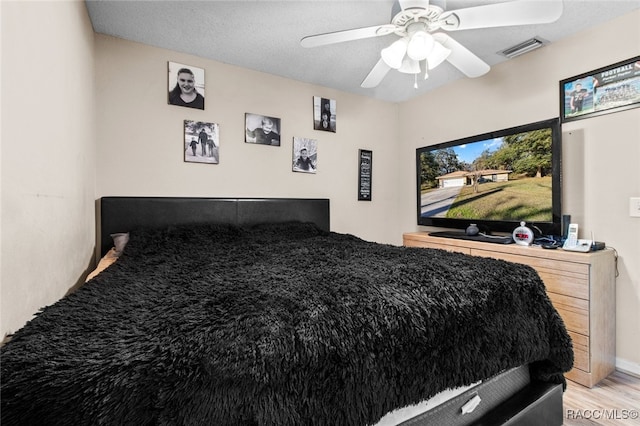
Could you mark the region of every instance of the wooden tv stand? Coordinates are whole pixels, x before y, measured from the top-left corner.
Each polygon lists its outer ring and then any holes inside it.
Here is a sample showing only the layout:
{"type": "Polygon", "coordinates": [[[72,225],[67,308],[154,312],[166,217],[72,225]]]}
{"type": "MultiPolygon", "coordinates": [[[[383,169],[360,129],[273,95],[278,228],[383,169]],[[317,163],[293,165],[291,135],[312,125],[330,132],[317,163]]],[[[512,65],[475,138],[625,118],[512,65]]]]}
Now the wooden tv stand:
{"type": "Polygon", "coordinates": [[[545,284],[549,296],[553,304],[563,319],[573,341],[574,353],[574,365],[572,370],[565,375],[568,379],[591,388],[615,370],[615,260],[614,251],[609,249],[586,253],[571,252],[560,249],[551,250],[533,246],[522,246],[514,244],[496,244],[431,236],[425,232],[403,233],[403,242],[404,246],[441,249],[479,256],[490,257],[528,265],[537,271],[545,284]]]}

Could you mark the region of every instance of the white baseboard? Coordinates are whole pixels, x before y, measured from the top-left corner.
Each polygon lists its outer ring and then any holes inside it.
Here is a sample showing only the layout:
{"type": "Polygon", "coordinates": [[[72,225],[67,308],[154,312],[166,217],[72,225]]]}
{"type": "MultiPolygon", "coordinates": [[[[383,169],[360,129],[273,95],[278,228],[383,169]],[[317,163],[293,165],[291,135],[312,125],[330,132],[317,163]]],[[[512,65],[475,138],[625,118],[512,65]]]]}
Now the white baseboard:
{"type": "Polygon", "coordinates": [[[616,357],[615,366],[616,370],[635,376],[640,378],[640,364],[636,363],[620,358],[616,357]]]}

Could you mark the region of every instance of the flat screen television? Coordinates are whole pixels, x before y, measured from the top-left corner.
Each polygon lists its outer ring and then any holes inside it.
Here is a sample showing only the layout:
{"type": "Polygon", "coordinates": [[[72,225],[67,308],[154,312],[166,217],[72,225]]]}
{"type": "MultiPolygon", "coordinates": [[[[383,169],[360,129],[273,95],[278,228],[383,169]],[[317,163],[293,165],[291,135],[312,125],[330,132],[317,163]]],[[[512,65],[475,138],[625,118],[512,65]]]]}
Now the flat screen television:
{"type": "Polygon", "coordinates": [[[465,229],[472,224],[476,224],[482,233],[510,233],[524,221],[534,232],[546,236],[561,236],[561,132],[559,119],[555,118],[419,148],[416,151],[417,199],[417,225],[459,229],[465,229]]]}

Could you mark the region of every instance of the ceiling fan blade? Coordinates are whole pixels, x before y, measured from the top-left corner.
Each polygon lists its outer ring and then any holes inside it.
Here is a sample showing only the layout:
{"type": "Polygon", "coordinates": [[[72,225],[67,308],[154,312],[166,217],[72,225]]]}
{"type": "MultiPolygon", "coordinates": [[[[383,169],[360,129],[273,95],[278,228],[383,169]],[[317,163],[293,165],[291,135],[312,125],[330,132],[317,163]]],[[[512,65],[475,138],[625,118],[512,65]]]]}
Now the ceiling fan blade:
{"type": "Polygon", "coordinates": [[[402,10],[417,8],[420,9],[427,9],[429,6],[429,0],[399,0],[399,4],[402,10]]]}
{"type": "Polygon", "coordinates": [[[494,27],[522,25],[548,23],[556,21],[562,14],[563,4],[562,0],[551,0],[542,2],[538,0],[521,0],[473,7],[443,12],[439,19],[442,29],[449,31],[494,27]]]}
{"type": "Polygon", "coordinates": [[[384,61],[382,57],[374,66],[366,77],[361,84],[361,88],[372,88],[378,86],[380,83],[391,69],[384,61]]]}
{"type": "Polygon", "coordinates": [[[300,42],[301,46],[308,48],[355,40],[387,35],[392,33],[396,30],[396,26],[392,24],[384,24],[375,26],[327,33],[309,36],[302,38],[300,42]]]}
{"type": "Polygon", "coordinates": [[[446,60],[456,67],[468,77],[473,78],[486,74],[490,70],[490,66],[469,50],[446,34],[441,33],[433,34],[434,38],[445,47],[452,51],[446,60]]]}

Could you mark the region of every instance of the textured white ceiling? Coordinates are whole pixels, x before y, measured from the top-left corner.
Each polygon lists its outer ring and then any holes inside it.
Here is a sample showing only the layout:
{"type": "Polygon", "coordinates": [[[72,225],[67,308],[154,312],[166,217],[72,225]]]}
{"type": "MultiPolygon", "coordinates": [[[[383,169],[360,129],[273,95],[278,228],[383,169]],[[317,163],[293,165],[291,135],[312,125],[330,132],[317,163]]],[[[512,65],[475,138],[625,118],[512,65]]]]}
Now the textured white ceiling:
{"type": "MultiPolygon", "coordinates": [[[[379,52],[398,37],[391,35],[313,48],[302,48],[299,43],[301,38],[310,35],[389,23],[394,0],[367,0],[351,1],[323,0],[287,1],[253,0],[222,1],[160,0],[150,1],[86,0],[88,12],[96,32],[214,60],[284,77],[392,102],[404,101],[465,76],[446,62],[430,72],[430,79],[419,81],[419,89],[413,89],[413,76],[391,71],[376,89],[362,89],[359,85],[379,58],[379,52]]],[[[563,16],[556,23],[460,31],[449,34],[489,64],[494,65],[507,59],[496,53],[535,36],[554,42],[578,32],[640,8],[640,0],[564,0],[563,16]]],[[[445,2],[447,10],[501,2],[505,0],[449,0],[445,2]]],[[[540,0],[540,7],[544,7],[545,0],[540,0]]]]}

